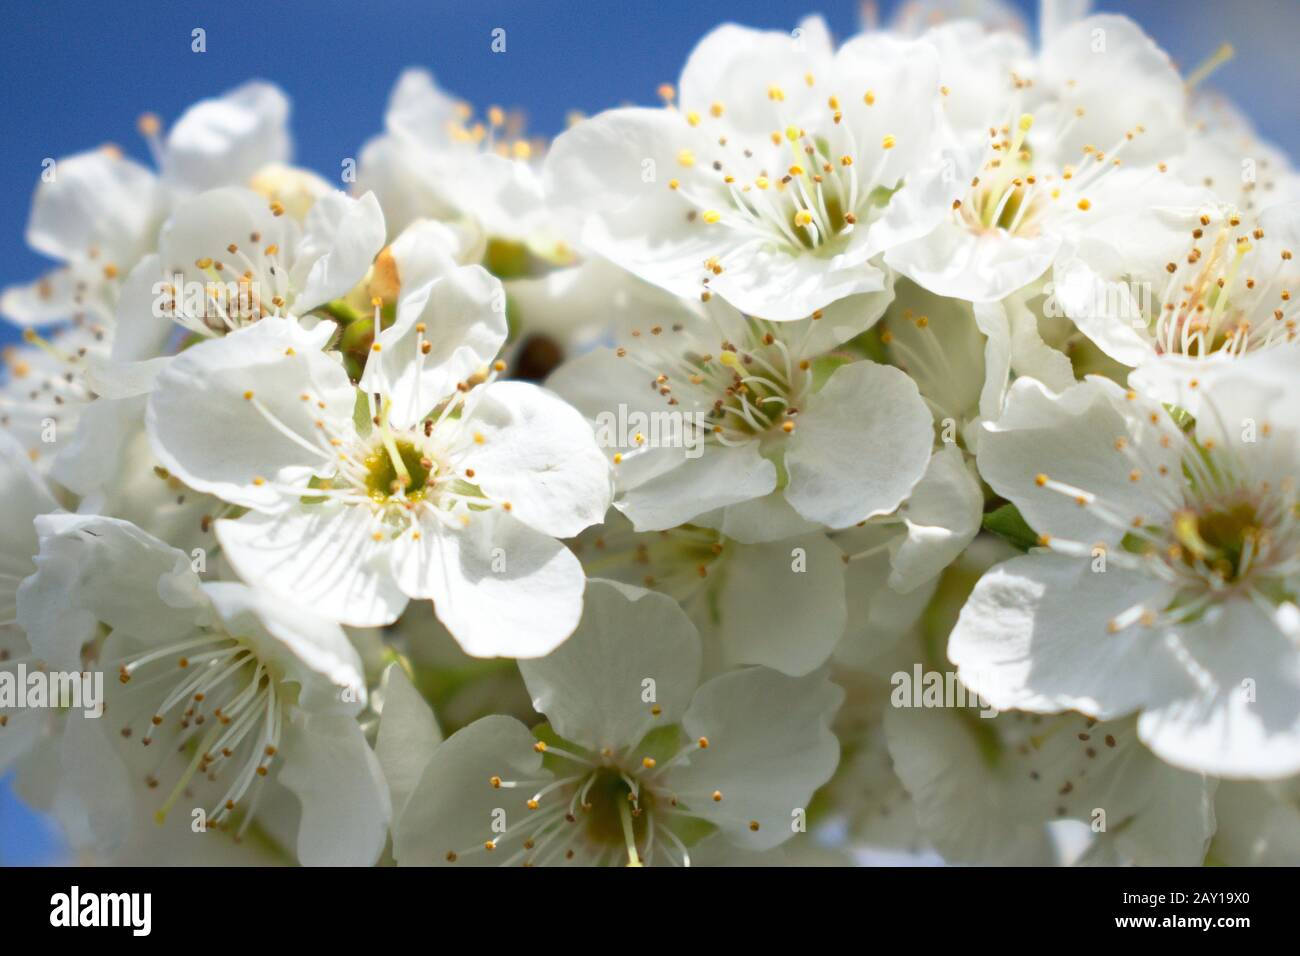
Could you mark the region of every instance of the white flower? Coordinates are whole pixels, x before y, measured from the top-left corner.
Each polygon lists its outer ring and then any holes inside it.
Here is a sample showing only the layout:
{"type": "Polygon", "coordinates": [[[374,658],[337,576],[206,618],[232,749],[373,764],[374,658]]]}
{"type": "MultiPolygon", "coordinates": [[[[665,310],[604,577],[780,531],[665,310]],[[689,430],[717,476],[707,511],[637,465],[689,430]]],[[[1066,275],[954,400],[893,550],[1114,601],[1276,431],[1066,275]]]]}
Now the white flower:
{"type": "Polygon", "coordinates": [[[1001,97],[991,105],[985,131],[962,137],[963,157],[955,166],[958,184],[951,188],[945,222],[924,236],[887,252],[885,262],[935,293],[980,302],[999,301],[1048,271],[1063,243],[1115,212],[1158,204],[1162,191],[1182,186],[1160,161],[1175,158],[1183,148],[1184,88],[1169,60],[1129,19],[1102,15],[1072,23],[1048,39],[1029,78],[1010,74],[1001,97]]]}
{"type": "Polygon", "coordinates": [[[1138,734],[1160,757],[1176,765],[1226,776],[1278,777],[1300,769],[1300,619],[1295,602],[1300,576],[1300,526],[1297,522],[1295,474],[1300,460],[1300,429],[1285,390],[1295,379],[1296,353],[1288,348],[1285,378],[1272,378],[1246,362],[1221,380],[1215,396],[1204,395],[1194,432],[1184,430],[1159,403],[1095,376],[1057,395],[1026,378],[1013,385],[1004,415],[982,438],[978,462],[985,481],[1016,505],[1047,549],[1016,558],[985,574],[952,633],[949,653],[966,682],[998,707],[1045,711],[1076,709],[1105,721],[1139,710],[1138,734]]]}
{"type": "Polygon", "coordinates": [[[842,528],[895,510],[924,473],[933,440],[931,417],[912,382],[896,369],[832,353],[836,346],[866,328],[879,312],[872,297],[853,297],[812,318],[783,324],[747,318],[721,302],[710,303],[699,316],[681,311],[668,322],[632,329],[617,350],[600,349],[564,365],[549,383],[608,433],[603,443],[611,449],[620,492],[616,504],[638,530],[663,530],[687,523],[708,524],[740,542],[759,543],[826,528],[842,528]],[[644,421],[657,431],[618,435],[620,415],[630,423],[644,421]]]}
{"type": "Polygon", "coordinates": [[[253,820],[263,783],[271,775],[302,801],[297,854],[304,863],[366,865],[375,861],[384,844],[390,810],[379,767],[354,717],[366,703],[360,659],[340,627],[310,610],[289,605],[240,584],[202,581],[191,569],[190,557],[118,519],[54,514],[36,520],[41,542],[37,573],[22,584],[18,611],[35,652],[55,667],[80,667],[83,645],[94,643],[95,657],[116,672],[103,721],[111,721],[116,734],[102,730],[98,750],[107,753],[110,738],[121,753],[127,772],[103,770],[97,787],[84,795],[92,821],[110,829],[100,837],[110,845],[125,838],[132,800],[151,799],[160,824],[182,798],[205,810],[207,827],[231,828],[238,814],[241,834],[253,820]],[[100,624],[112,631],[100,646],[100,624]]]}
{"type": "Polygon", "coordinates": [[[409,69],[402,73],[390,96],[385,120],[386,132],[367,143],[361,154],[356,188],[375,192],[389,219],[390,235],[395,235],[421,216],[441,220],[470,219],[489,236],[521,242],[536,237],[547,221],[540,178],[531,162],[535,144],[521,133],[519,117],[506,115],[500,108],[491,107],[482,121],[473,122],[470,106],[444,93],[426,70],[409,69]]]}
{"type": "Polygon", "coordinates": [[[53,178],[39,182],[34,198],[27,233],[28,244],[35,250],[64,264],[31,285],[6,288],[0,299],[0,313],[24,326],[71,318],[82,324],[103,326],[112,321],[117,293],[127,274],[151,247],[165,210],[163,192],[152,173],[113,148],[104,148],[57,160],[52,168],[53,178]]]}
{"type": "Polygon", "coordinates": [[[338,361],[320,350],[334,329],[327,321],[309,332],[291,320],[271,318],[183,352],[162,374],[148,404],[148,427],[160,462],[188,485],[250,510],[243,518],[218,521],[215,528],[224,553],[242,577],[357,627],[394,622],[411,598],[433,598],[439,617],[471,654],[543,655],[570,634],[579,617],[584,577],[576,558],[555,539],[576,534],[602,517],[610,499],[608,467],[581,415],[545,391],[530,384],[479,378],[506,336],[497,282],[478,267],[447,266],[446,272],[402,294],[394,324],[379,335],[357,390],[338,361]]]}
{"type": "Polygon", "coordinates": [[[104,326],[113,318],[119,286],[139,260],[154,247],[157,230],[172,200],[187,193],[226,184],[247,182],[265,164],[285,161],[290,148],[287,131],[288,102],[280,91],[267,83],[249,82],[217,98],[197,102],[180,117],[164,141],[159,139],[160,122],[152,114],[141,118],[140,127],[150,145],[161,176],[124,157],[114,146],[59,159],[37,187],[26,237],[32,248],[65,264],[30,286],[7,288],[0,298],[0,313],[21,324],[36,324],[65,319],[104,326]]]}
{"type": "Polygon", "coordinates": [[[794,679],[759,667],[733,671],[698,685],[701,655],[698,636],[683,612],[668,597],[593,579],[581,625],[570,640],[548,657],[519,664],[535,706],[550,722],[533,733],[512,717],[489,716],[457,732],[434,750],[394,826],[394,857],[405,865],[690,864],[694,843],[711,833],[742,848],[765,851],[792,836],[792,822],[834,770],[840,748],[828,725],[843,696],[821,673],[794,679]]]}
{"type": "Polygon", "coordinates": [[[284,163],[289,157],[292,146],[287,128],[290,106],[283,92],[271,83],[251,80],[217,97],[203,100],[189,107],[173,125],[164,140],[159,137],[161,126],[156,116],[142,116],[139,127],[148,142],[165,184],[179,194],[198,192],[223,185],[249,182],[263,167],[284,163]]]}
{"type": "Polygon", "coordinates": [[[1065,314],[1108,355],[1126,366],[1145,366],[1146,381],[1156,395],[1172,401],[1173,385],[1156,386],[1155,378],[1208,375],[1213,368],[1240,355],[1296,340],[1297,308],[1292,291],[1300,286],[1300,263],[1292,255],[1300,246],[1300,203],[1272,206],[1253,218],[1224,203],[1207,202],[1196,206],[1119,216],[1082,241],[1056,264],[1054,298],[1065,314]]]}
{"type": "MultiPolygon", "coordinates": [[[[124,396],[146,391],[158,364],[148,362],[162,353],[172,326],[153,304],[159,271],[152,256],[161,223],[174,203],[195,190],[249,179],[262,165],[287,158],[287,100],[274,86],[250,82],[215,100],[204,100],[186,111],[163,143],[157,117],[143,116],[139,127],[149,140],[161,175],[122,157],[115,147],[79,154],[56,162],[34,197],[27,238],[34,249],[65,263],[31,286],[8,288],[0,298],[0,312],[24,326],[68,319],[72,324],[44,338],[28,328],[27,340],[36,347],[5,352],[10,375],[0,394],[0,426],[11,429],[57,478],[84,494],[86,465],[66,443],[76,433],[81,413],[100,395],[124,396]]],[[[119,412],[100,407],[96,415],[113,419],[119,412]]]]}
{"type": "Polygon", "coordinates": [[[1082,861],[1100,865],[1200,866],[1214,828],[1213,780],[1163,764],[1139,743],[1132,718],[1102,723],[1075,713],[1048,716],[1013,712],[986,719],[970,708],[887,707],[883,721],[895,770],[910,793],[921,829],[948,862],[987,865],[1053,865],[1062,853],[1052,823],[1068,820],[1086,824],[1092,837],[1082,861]]]}
{"type": "Polygon", "coordinates": [[[241,187],[224,187],[196,195],[179,204],[159,235],[158,254],[140,266],[143,272],[151,273],[154,281],[133,286],[140,297],[129,304],[135,314],[165,314],[191,332],[206,337],[221,335],[267,316],[303,316],[348,292],[362,279],[384,244],[385,226],[377,200],[369,193],[355,200],[336,190],[316,199],[300,227],[278,199],[268,203],[261,195],[241,187]]]}
{"type": "MultiPolygon", "coordinates": [[[[6,432],[0,430],[0,493],[5,503],[0,519],[0,671],[12,670],[22,664],[34,669],[39,663],[33,655],[17,618],[17,591],[22,580],[36,570],[33,559],[40,547],[33,522],[37,516],[60,510],[59,505],[17,441],[6,432]]],[[[51,713],[35,709],[0,706],[0,774],[5,773],[30,751],[49,728],[51,713]]]]}
{"type": "Polygon", "coordinates": [[[544,165],[548,197],[560,213],[579,217],[582,245],[675,294],[692,299],[716,293],[755,317],[784,321],[805,317],[845,296],[883,290],[886,278],[872,260],[895,244],[928,233],[948,211],[939,129],[939,61],[932,46],[879,35],[860,36],[833,52],[824,23],[805,20],[796,36],[723,25],[699,42],[682,72],[678,108],[614,110],[582,122],[556,139],[544,165]]]}

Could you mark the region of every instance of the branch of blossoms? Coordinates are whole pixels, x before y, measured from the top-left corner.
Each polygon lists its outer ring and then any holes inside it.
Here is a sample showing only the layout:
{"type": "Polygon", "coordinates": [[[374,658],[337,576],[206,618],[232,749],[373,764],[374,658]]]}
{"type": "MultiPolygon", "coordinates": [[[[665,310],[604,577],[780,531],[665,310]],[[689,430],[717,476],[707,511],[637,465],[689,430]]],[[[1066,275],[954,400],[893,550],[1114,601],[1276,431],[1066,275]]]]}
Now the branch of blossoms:
{"type": "Polygon", "coordinates": [[[818,16],[783,32],[726,24],[706,33],[658,97],[579,118],[550,143],[504,108],[464,103],[419,68],[398,76],[379,132],[336,186],[293,162],[289,99],[261,80],[139,124],[152,167],[108,147],[57,159],[35,189],[26,239],[56,267],[0,293],[0,312],[23,336],[5,355],[0,400],[0,772],[92,862],[341,865],[802,865],[942,860],[954,864],[1228,865],[1300,862],[1300,344],[1296,344],[1300,174],[1208,85],[1229,49],[1184,72],[1130,19],[1046,2],[1036,40],[992,0],[955,19],[943,3],[920,3],[838,42],[818,16]]]}

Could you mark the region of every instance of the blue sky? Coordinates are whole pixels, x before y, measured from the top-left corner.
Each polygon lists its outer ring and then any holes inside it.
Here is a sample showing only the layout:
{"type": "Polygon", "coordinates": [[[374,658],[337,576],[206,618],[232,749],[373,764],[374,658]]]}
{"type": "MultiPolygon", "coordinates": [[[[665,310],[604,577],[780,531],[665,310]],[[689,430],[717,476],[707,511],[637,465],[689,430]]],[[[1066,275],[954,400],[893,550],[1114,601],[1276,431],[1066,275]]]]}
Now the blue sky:
{"type": "MultiPolygon", "coordinates": [[[[23,239],[30,200],[43,161],[112,141],[143,160],[148,156],[135,131],[137,116],[151,110],[170,124],[188,104],[257,76],[278,82],[294,101],[293,125],[299,162],[331,178],[381,126],[387,93],[402,67],[429,66],[443,86],[483,108],[491,103],[524,110],[534,131],[551,136],[562,129],[569,110],[594,111],[628,102],[653,102],[658,84],[674,80],[695,41],[717,23],[732,20],[754,26],[789,29],[804,13],[821,12],[839,37],[854,32],[859,21],[857,0],[811,2],[670,0],[641,3],[582,0],[316,0],[206,3],[118,0],[110,5],[79,0],[42,0],[9,7],[0,40],[0,116],[4,117],[6,178],[0,190],[0,285],[33,278],[46,267],[43,259],[26,248],[23,239]],[[494,28],[506,30],[506,53],[493,53],[489,44],[494,28]],[[191,30],[206,30],[207,52],[191,52],[191,30]]],[[[1215,74],[1213,84],[1234,96],[1266,135],[1295,154],[1300,151],[1299,61],[1293,47],[1300,30],[1300,4],[1292,0],[1101,0],[1099,9],[1131,13],[1188,70],[1228,40],[1239,56],[1215,74]]],[[[0,863],[39,859],[49,844],[0,786],[0,863]]],[[[0,343],[16,339],[13,330],[0,324],[0,343]]],[[[1018,0],[1031,23],[1034,3],[1018,0]]],[[[886,12],[898,4],[881,0],[886,12]]]]}
{"type": "MultiPolygon", "coordinates": [[[[43,160],[113,141],[142,160],[148,156],[134,128],[139,114],[152,110],[170,124],[189,103],[255,77],[273,79],[291,95],[298,161],[331,178],[380,126],[389,89],[403,66],[427,65],[445,87],[477,104],[522,108],[538,133],[557,134],[571,109],[590,112],[627,102],[654,102],[657,84],[674,80],[693,43],[712,26],[727,20],[787,30],[806,12],[822,12],[837,35],[846,36],[858,25],[858,0],[743,0],[664,0],[643,4],[566,0],[367,0],[333,0],[205,3],[116,0],[109,16],[86,0],[43,0],[20,15],[10,15],[0,36],[0,114],[5,118],[7,179],[0,191],[0,284],[37,275],[43,259],[26,249],[22,238],[31,196],[43,160]],[[506,53],[491,52],[491,30],[506,29],[506,53]],[[206,30],[207,52],[191,52],[191,30],[206,30]]],[[[1290,0],[1100,0],[1100,9],[1130,12],[1187,68],[1200,62],[1225,40],[1235,43],[1240,55],[1216,74],[1213,82],[1237,97],[1266,134],[1295,152],[1300,145],[1300,109],[1295,96],[1300,69],[1292,47],[1300,29],[1300,4],[1290,0]]],[[[1037,4],[1016,0],[1030,20],[1037,4]]],[[[899,3],[881,0],[886,12],[899,3]]]]}

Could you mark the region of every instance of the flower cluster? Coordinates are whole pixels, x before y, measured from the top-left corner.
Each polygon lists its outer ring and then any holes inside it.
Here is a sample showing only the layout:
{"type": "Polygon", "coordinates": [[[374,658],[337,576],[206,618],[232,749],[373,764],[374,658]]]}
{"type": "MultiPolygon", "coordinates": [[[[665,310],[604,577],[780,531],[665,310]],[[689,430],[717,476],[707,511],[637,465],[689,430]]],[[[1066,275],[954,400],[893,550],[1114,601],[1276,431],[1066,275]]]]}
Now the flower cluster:
{"type": "Polygon", "coordinates": [[[580,118],[549,144],[497,106],[480,115],[415,69],[399,77],[379,134],[336,187],[292,162],[286,97],[258,81],[194,105],[170,125],[142,118],[154,169],[105,148],[59,159],[36,188],[27,239],[58,268],[0,296],[0,313],[24,330],[0,381],[0,767],[89,860],[127,862],[478,865],[818,863],[937,857],[956,863],[1295,864],[1300,822],[1300,307],[1300,175],[1202,82],[1226,50],[1186,77],[1132,21],[1115,15],[1046,17],[1036,45],[989,8],[985,19],[901,21],[835,43],[816,17],[785,33],[724,25],[703,36],[660,103],[580,118]],[[31,676],[79,678],[34,701],[31,676]]]}

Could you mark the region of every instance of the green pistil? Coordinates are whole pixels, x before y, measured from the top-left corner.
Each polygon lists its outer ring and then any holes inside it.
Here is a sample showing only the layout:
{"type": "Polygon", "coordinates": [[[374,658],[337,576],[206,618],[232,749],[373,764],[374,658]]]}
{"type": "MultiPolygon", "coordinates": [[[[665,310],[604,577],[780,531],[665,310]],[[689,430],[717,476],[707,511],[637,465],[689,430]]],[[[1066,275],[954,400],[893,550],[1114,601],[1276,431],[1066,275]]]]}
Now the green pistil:
{"type": "Polygon", "coordinates": [[[415,501],[422,500],[434,469],[426,466],[421,453],[410,441],[389,438],[385,441],[383,453],[377,453],[367,456],[365,463],[367,471],[366,486],[369,497],[376,502],[385,502],[400,489],[405,488],[405,499],[415,501]]]}
{"type": "Polygon", "coordinates": [[[1173,533],[1187,555],[1187,560],[1202,560],[1227,582],[1235,581],[1242,572],[1242,559],[1247,542],[1258,534],[1257,516],[1254,507],[1247,503],[1241,503],[1231,508],[1199,516],[1190,512],[1182,512],[1175,517],[1173,533]]]}

